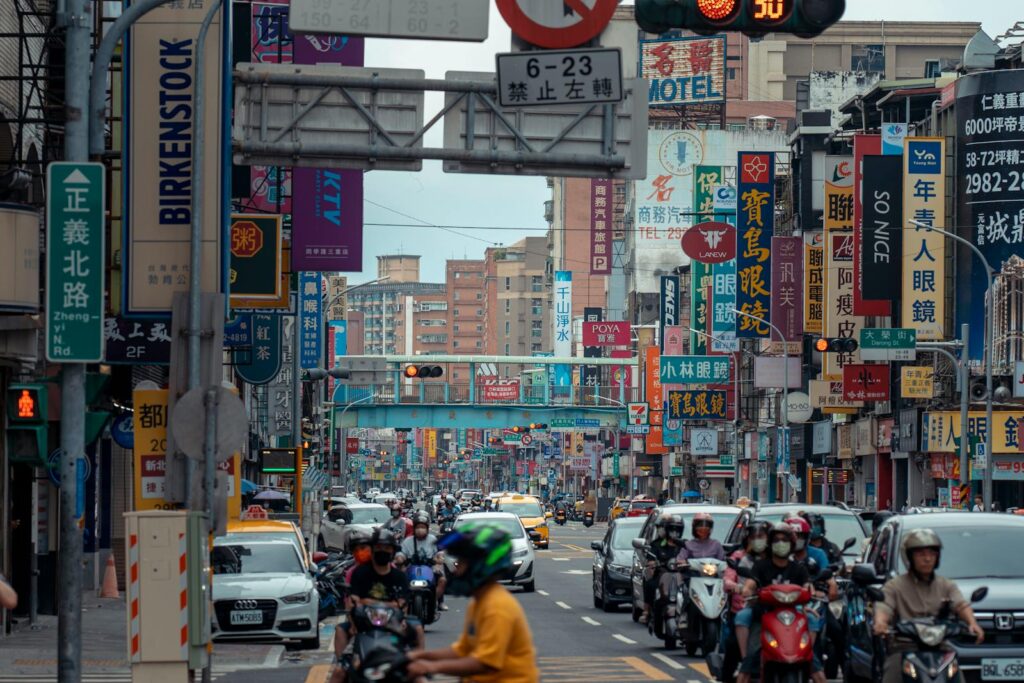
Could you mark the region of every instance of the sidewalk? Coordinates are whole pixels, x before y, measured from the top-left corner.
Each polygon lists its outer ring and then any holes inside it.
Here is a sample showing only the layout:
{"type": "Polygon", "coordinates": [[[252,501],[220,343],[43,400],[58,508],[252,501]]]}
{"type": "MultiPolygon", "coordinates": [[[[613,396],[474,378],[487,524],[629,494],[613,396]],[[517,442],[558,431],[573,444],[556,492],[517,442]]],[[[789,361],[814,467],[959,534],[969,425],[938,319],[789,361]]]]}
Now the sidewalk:
{"type": "MultiPolygon", "coordinates": [[[[128,667],[126,646],[126,602],[124,598],[112,599],[97,598],[92,590],[83,596],[82,629],[82,672],[97,673],[123,670],[128,667]]],[[[11,635],[0,639],[0,670],[6,675],[14,674],[55,675],[57,670],[57,651],[58,617],[49,615],[40,615],[34,627],[29,627],[27,618],[19,619],[11,635]]]]}

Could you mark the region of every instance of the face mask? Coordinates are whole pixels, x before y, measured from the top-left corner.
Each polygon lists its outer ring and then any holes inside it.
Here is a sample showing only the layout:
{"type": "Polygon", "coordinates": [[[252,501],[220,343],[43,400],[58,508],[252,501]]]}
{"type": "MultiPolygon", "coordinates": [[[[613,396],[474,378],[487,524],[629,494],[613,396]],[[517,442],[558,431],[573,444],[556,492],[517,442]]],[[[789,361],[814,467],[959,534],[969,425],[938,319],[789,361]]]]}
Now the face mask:
{"type": "Polygon", "coordinates": [[[390,564],[392,558],[392,554],[386,551],[373,551],[373,560],[374,564],[381,566],[390,564]]]}
{"type": "Polygon", "coordinates": [[[356,548],[353,553],[353,557],[358,564],[365,564],[370,561],[372,554],[371,548],[364,547],[356,548]]]}
{"type": "Polygon", "coordinates": [[[756,553],[762,553],[766,551],[767,545],[767,539],[763,538],[756,538],[751,540],[751,550],[756,553]]]}
{"type": "Polygon", "coordinates": [[[772,544],[773,554],[777,557],[787,557],[791,551],[791,544],[787,541],[777,541],[772,544]]]}
{"type": "Polygon", "coordinates": [[[401,511],[398,509],[394,509],[390,512],[393,518],[397,518],[401,515],[401,511]]]}
{"type": "Polygon", "coordinates": [[[795,546],[797,551],[803,551],[807,544],[806,539],[798,538],[796,541],[796,546],[795,546]]]}

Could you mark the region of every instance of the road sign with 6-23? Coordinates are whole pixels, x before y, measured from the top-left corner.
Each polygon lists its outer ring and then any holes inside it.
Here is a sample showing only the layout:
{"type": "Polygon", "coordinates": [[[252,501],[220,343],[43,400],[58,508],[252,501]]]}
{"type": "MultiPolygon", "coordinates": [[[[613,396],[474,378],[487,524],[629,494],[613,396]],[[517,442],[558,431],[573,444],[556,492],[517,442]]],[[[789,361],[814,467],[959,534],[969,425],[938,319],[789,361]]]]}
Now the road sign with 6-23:
{"type": "Polygon", "coordinates": [[[862,359],[868,361],[911,361],[916,360],[916,349],[917,333],[916,329],[902,328],[883,329],[879,328],[865,328],[860,330],[860,347],[862,359]]]}
{"type": "Polygon", "coordinates": [[[46,356],[49,361],[71,363],[98,362],[103,358],[105,247],[105,169],[101,163],[53,162],[47,168],[46,283],[46,356]]]}

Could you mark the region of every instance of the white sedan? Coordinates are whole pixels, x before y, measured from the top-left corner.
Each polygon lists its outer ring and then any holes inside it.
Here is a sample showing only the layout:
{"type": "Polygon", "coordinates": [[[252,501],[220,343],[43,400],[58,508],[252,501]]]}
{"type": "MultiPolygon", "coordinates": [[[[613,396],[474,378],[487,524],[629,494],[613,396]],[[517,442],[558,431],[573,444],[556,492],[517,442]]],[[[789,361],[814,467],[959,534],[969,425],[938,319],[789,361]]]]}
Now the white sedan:
{"type": "Polygon", "coordinates": [[[319,648],[318,595],[313,577],[306,569],[294,543],[284,539],[254,533],[243,535],[253,537],[242,539],[240,534],[215,539],[211,557],[213,575],[213,631],[215,640],[266,640],[297,641],[302,650],[319,648]]]}
{"type": "Polygon", "coordinates": [[[456,521],[456,527],[465,522],[486,522],[494,524],[509,533],[512,538],[512,570],[503,583],[520,586],[524,592],[533,592],[535,588],[535,554],[533,544],[518,516],[508,512],[482,512],[461,514],[456,521]]]}

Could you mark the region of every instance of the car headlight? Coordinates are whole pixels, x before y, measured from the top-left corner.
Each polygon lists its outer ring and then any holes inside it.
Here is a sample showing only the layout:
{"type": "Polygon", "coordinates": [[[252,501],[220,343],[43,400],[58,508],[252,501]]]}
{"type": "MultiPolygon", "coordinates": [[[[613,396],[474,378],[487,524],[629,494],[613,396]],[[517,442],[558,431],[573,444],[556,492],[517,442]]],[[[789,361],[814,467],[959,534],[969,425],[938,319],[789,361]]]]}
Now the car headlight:
{"type": "Polygon", "coordinates": [[[287,604],[305,604],[310,602],[312,594],[311,592],[304,592],[283,597],[281,601],[287,604]]]}
{"type": "Polygon", "coordinates": [[[629,574],[630,570],[630,566],[612,564],[608,564],[607,567],[609,572],[625,576],[629,574]]]}
{"type": "Polygon", "coordinates": [[[513,552],[512,557],[515,558],[522,558],[527,556],[529,552],[528,548],[522,548],[513,552]]]}

